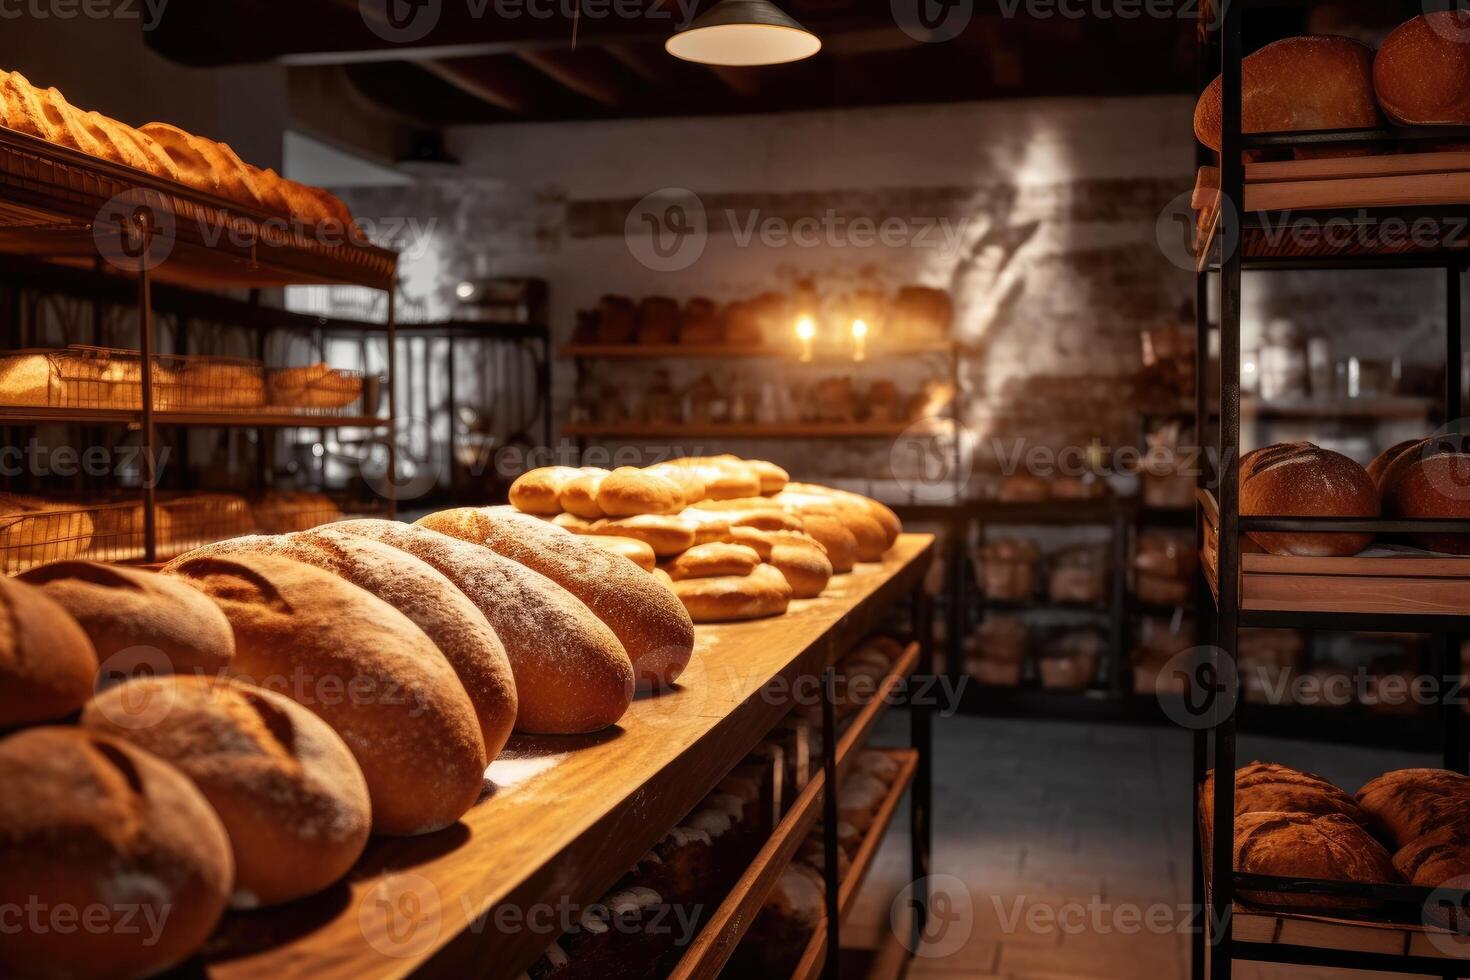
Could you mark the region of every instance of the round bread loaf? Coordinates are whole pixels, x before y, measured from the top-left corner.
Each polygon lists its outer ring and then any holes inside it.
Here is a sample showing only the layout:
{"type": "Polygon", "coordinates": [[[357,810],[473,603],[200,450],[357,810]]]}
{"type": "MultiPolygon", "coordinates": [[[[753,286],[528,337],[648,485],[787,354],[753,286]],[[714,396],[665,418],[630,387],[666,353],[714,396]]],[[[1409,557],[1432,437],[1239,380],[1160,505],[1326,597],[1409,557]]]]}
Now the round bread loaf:
{"type": "MultiPolygon", "coordinates": [[[[1470,519],[1470,434],[1449,434],[1422,440],[1406,448],[1386,467],[1380,485],[1384,510],[1392,517],[1470,519]]],[[[1415,534],[1410,537],[1417,545],[1432,551],[1461,555],[1470,554],[1470,535],[1442,534],[1415,534]]]]}
{"type": "MultiPolygon", "coordinates": [[[[1391,883],[1400,880],[1387,852],[1368,832],[1343,814],[1322,814],[1267,812],[1249,812],[1235,818],[1234,864],[1237,871],[1243,873],[1370,883],[1391,883]]],[[[1331,896],[1241,892],[1241,898],[1260,904],[1305,908],[1353,907],[1354,900],[1331,896]]]]}
{"type": "Polygon", "coordinates": [[[678,486],[687,505],[691,505],[705,498],[706,490],[703,480],[697,471],[690,467],[677,465],[670,463],[658,463],[644,468],[644,472],[663,477],[678,486]]]}
{"type": "Polygon", "coordinates": [[[0,907],[42,917],[53,928],[8,928],[0,949],[0,975],[9,977],[126,978],[150,976],[182,962],[204,944],[226,907],[233,875],[230,844],[218,817],[197,788],[177,770],[139,748],[76,728],[35,728],[0,740],[0,898],[0,907]]]}
{"type": "Polygon", "coordinates": [[[526,513],[553,515],[561,512],[560,494],[571,481],[581,476],[581,471],[576,468],[567,466],[547,466],[525,472],[513,482],[509,490],[509,503],[517,509],[526,513]]]}
{"type": "Polygon", "coordinates": [[[1371,820],[1370,825],[1381,831],[1386,838],[1402,846],[1460,818],[1470,810],[1470,777],[1447,770],[1426,768],[1411,768],[1387,772],[1366,783],[1356,795],[1356,801],[1371,820]]]}
{"type": "MultiPolygon", "coordinates": [[[[364,536],[410,553],[443,574],[482,612],[504,645],[516,683],[518,710],[516,726],[519,731],[541,734],[577,734],[601,730],[617,722],[626,711],[634,691],[633,666],[619,639],[576,597],[546,577],[482,546],[417,526],[381,520],[357,520],[330,526],[332,532],[364,536]]],[[[608,565],[620,568],[628,577],[646,579],[648,575],[614,555],[598,551],[608,565]]],[[[551,524],[521,517],[563,536],[551,524]]]]}
{"type": "MultiPolygon", "coordinates": [[[[465,508],[427,515],[418,524],[481,545],[547,576],[582,601],[618,638],[630,657],[639,685],[658,687],[673,683],[688,663],[694,644],[693,624],[685,610],[659,585],[619,558],[558,527],[507,511],[465,508]]],[[[631,517],[615,524],[639,520],[631,517]]],[[[670,520],[647,514],[650,519],[670,520]]]]}
{"type": "Polygon", "coordinates": [[[586,538],[588,542],[611,552],[628,558],[644,570],[651,572],[656,566],[656,556],[651,546],[644,541],[633,538],[598,534],[588,534],[586,538]]]}
{"type": "Polygon", "coordinates": [[[646,542],[658,558],[666,558],[686,551],[695,544],[697,534],[695,525],[676,516],[644,514],[621,518],[605,518],[594,522],[584,530],[587,535],[606,535],[631,538],[646,542]]]}
{"type": "Polygon", "coordinates": [[[1389,466],[1401,455],[1407,450],[1423,442],[1421,439],[1411,439],[1395,444],[1378,455],[1367,467],[1367,471],[1374,484],[1381,489],[1384,476],[1389,466]]]}
{"type": "Polygon", "coordinates": [[[231,665],[232,676],[287,696],[317,714],[345,740],[365,775],[372,802],[374,831],[392,836],[428,833],[454,823],[482,793],[487,759],[474,708],[450,665],[431,640],[405,616],[384,601],[322,569],[283,557],[245,552],[237,556],[187,554],[169,563],[164,570],[201,590],[222,608],[235,633],[236,653],[231,665]]]}
{"type": "Polygon", "coordinates": [[[607,517],[616,518],[647,514],[675,514],[684,509],[686,504],[682,491],[674,482],[662,476],[632,467],[619,467],[601,480],[597,487],[596,504],[607,517]]]}
{"type": "Polygon", "coordinates": [[[140,678],[112,687],[88,704],[81,719],[84,729],[134,744],[174,766],[193,781],[222,821],[233,852],[235,872],[231,904],[240,909],[287,902],[322,890],[346,874],[363,850],[373,818],[366,781],[348,746],[324,721],[297,703],[273,692],[229,680],[192,676],[140,678]],[[161,702],[167,709],[139,725],[136,705],[161,702]]]}
{"type": "Polygon", "coordinates": [[[1383,40],[1373,62],[1373,83],[1378,100],[1386,116],[1400,125],[1470,125],[1470,14],[1462,10],[1445,10],[1417,16],[1400,25],[1383,40]]]}
{"type": "MultiPolygon", "coordinates": [[[[1393,855],[1391,863],[1408,884],[1435,889],[1452,880],[1470,875],[1470,823],[1463,819],[1458,822],[1444,825],[1406,844],[1393,855]]],[[[1442,925],[1453,928],[1453,924],[1444,913],[1449,910],[1429,908],[1429,913],[1440,912],[1442,925]]],[[[1460,910],[1453,910],[1454,914],[1457,922],[1460,910]]]]}
{"type": "MultiPolygon", "coordinates": [[[[1346,792],[1322,777],[1292,769],[1282,765],[1257,761],[1237,769],[1234,811],[1237,815],[1253,812],[1296,812],[1320,815],[1335,813],[1341,814],[1360,824],[1367,822],[1368,816],[1346,792]]],[[[1214,776],[1212,771],[1206,779],[1202,795],[1202,805],[1206,813],[1213,813],[1214,776]]]]}
{"type": "Polygon", "coordinates": [[[594,520],[605,516],[598,502],[598,497],[602,481],[609,475],[608,471],[591,468],[583,468],[582,474],[571,480],[563,487],[559,499],[562,510],[585,519],[594,520]]]}
{"type": "Polygon", "coordinates": [[[793,592],[782,573],[770,565],[761,564],[748,575],[677,580],[672,582],[673,592],[684,605],[693,621],[703,623],[747,620],[781,615],[787,610],[793,592]]]}
{"type": "Polygon", "coordinates": [[[426,563],[399,549],[355,535],[336,532],[329,525],[283,537],[245,537],[201,548],[194,554],[239,556],[256,553],[276,554],[323,569],[387,602],[420,628],[438,648],[455,672],[474,708],[488,760],[495,760],[515,727],[517,699],[514,677],[502,642],[478,608],[447,578],[426,563]]]}
{"type": "MultiPolygon", "coordinates": [[[[1265,45],[1241,60],[1241,124],[1243,133],[1378,128],[1383,123],[1373,85],[1373,50],[1349,38],[1323,35],[1285,38],[1265,45]]],[[[1221,79],[1217,76],[1200,97],[1194,115],[1194,132],[1199,141],[1217,152],[1221,149],[1221,79]]]]}
{"type": "Polygon", "coordinates": [[[672,580],[721,576],[738,576],[749,575],[761,562],[761,556],[749,546],[730,543],[716,542],[692,547],[663,566],[672,580]]]}
{"type": "Polygon", "coordinates": [[[70,613],[91,639],[102,666],[100,686],[122,680],[141,667],[153,674],[186,673],[218,676],[227,671],[234,652],[234,638],[227,620],[215,604],[196,590],[176,580],[134,568],[83,561],[63,561],[29,570],[21,579],[41,589],[70,613]]]}
{"type": "Polygon", "coordinates": [[[766,561],[782,573],[791,587],[794,598],[812,598],[820,595],[826,588],[833,574],[833,567],[821,546],[816,540],[797,532],[773,532],[771,539],[771,548],[766,561]]]}
{"type": "Polygon", "coordinates": [[[8,628],[0,630],[0,729],[59,720],[79,710],[92,693],[98,676],[98,658],[86,633],[65,610],[40,589],[8,577],[0,576],[0,613],[8,628]]]}
{"type": "MultiPolygon", "coordinates": [[[[1364,468],[1346,456],[1304,442],[1268,446],[1246,454],[1240,461],[1240,514],[1250,516],[1303,517],[1378,517],[1380,510],[1377,490],[1364,468]]],[[[1371,544],[1372,534],[1296,533],[1251,533],[1249,538],[1272,554],[1327,557],[1355,555],[1371,544]]]]}

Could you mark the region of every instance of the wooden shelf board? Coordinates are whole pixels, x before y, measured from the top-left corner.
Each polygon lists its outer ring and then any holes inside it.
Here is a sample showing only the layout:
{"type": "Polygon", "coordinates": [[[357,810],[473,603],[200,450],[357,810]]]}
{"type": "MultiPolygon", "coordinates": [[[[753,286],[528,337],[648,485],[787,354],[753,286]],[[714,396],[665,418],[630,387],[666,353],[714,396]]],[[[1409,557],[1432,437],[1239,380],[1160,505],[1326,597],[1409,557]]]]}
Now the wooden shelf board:
{"type": "Polygon", "coordinates": [[[791,975],[791,980],[814,980],[822,975],[825,965],[827,946],[827,933],[824,920],[814,933],[791,975]]]}
{"type": "Polygon", "coordinates": [[[740,424],[734,423],[627,424],[568,423],[561,428],[562,436],[569,438],[648,439],[715,438],[789,439],[800,438],[895,438],[920,428],[926,421],[941,423],[934,428],[941,429],[948,420],[934,419],[899,423],[809,423],[805,422],[740,424]]]}
{"type": "MultiPolygon", "coordinates": [[[[221,409],[212,411],[156,411],[153,416],[155,424],[197,427],[287,427],[328,428],[339,427],[375,427],[388,424],[386,419],[374,416],[295,415],[287,411],[277,412],[221,409]]],[[[0,406],[0,424],[37,424],[60,423],[142,425],[142,411],[127,409],[49,408],[14,406],[0,406]]]]}
{"type": "MultiPolygon", "coordinates": [[[[567,344],[559,347],[557,353],[560,358],[646,359],[739,358],[746,359],[781,359],[798,362],[800,353],[799,348],[788,345],[772,345],[754,346],[714,344],[630,344],[567,344]]],[[[849,346],[814,350],[811,361],[825,363],[872,363],[887,357],[932,354],[952,354],[958,347],[951,341],[928,343],[885,345],[870,345],[864,360],[858,362],[849,346]]]]}
{"type": "Polygon", "coordinates": [[[527,910],[593,903],[707,793],[789,710],[785,699],[761,691],[786,692],[795,676],[821,671],[831,645],[850,645],[872,630],[884,610],[909,594],[933,558],[933,535],[903,534],[880,563],[861,564],[850,574],[835,577],[823,597],[794,601],[785,616],[765,620],[697,627],[695,658],[674,691],[637,699],[619,725],[596,736],[517,738],[486,773],[495,788],[450,829],[416,838],[374,838],[348,881],[329,892],[290,906],[229,916],[200,965],[203,974],[218,978],[375,977],[484,975],[486,963],[494,963],[494,975],[514,976],[536,959],[550,938],[538,930],[497,928],[496,909],[527,910]],[[423,919],[406,924],[391,919],[403,894],[419,889],[433,898],[423,919]]]}

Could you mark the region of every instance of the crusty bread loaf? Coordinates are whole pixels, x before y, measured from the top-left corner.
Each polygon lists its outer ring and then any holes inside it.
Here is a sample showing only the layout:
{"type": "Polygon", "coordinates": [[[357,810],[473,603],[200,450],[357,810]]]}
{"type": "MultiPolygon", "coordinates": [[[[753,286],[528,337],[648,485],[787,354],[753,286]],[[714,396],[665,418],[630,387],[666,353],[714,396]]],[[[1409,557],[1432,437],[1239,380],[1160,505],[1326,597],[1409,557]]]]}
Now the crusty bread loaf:
{"type": "MultiPolygon", "coordinates": [[[[1379,517],[1378,491],[1364,468],[1346,456],[1303,442],[1272,445],[1246,454],[1240,461],[1240,514],[1247,516],[1304,517],[1379,517]]],[[[1251,540],[1273,554],[1328,557],[1354,555],[1370,545],[1372,534],[1294,533],[1250,532],[1251,540]]]]}
{"type": "MultiPolygon", "coordinates": [[[[633,666],[619,639],[579,599],[546,577],[509,558],[489,552],[484,547],[417,526],[381,520],[355,520],[331,526],[330,532],[365,536],[412,554],[446,576],[484,615],[503,643],[515,680],[518,706],[516,727],[523,732],[543,734],[576,734],[600,730],[619,721],[630,703],[634,688],[633,666]]],[[[646,574],[616,556],[601,551],[609,565],[620,562],[629,576],[647,578],[646,574]]]]}
{"type": "Polygon", "coordinates": [[[583,475],[578,468],[567,466],[545,466],[522,473],[512,484],[508,493],[510,504],[520,511],[533,514],[554,515],[563,511],[559,495],[571,481],[583,475]]]}
{"type": "Polygon", "coordinates": [[[394,836],[428,833],[454,823],[480,796],[488,763],[474,708],[445,656],[417,626],[386,602],[320,568],[282,557],[244,552],[237,556],[188,554],[169,563],[163,570],[203,591],[221,607],[235,632],[236,652],[230,668],[234,677],[282,693],[316,713],[343,737],[363,770],[371,794],[374,831],[394,836]]]}
{"type": "Polygon", "coordinates": [[[583,529],[585,535],[606,535],[632,538],[645,542],[660,559],[677,555],[693,547],[697,539],[696,525],[676,515],[641,514],[622,518],[605,518],[593,522],[583,529]]]}
{"type": "Polygon", "coordinates": [[[154,674],[182,673],[218,676],[228,670],[235,648],[234,636],[225,615],[208,598],[178,580],[134,568],[83,561],[65,561],[37,567],[22,575],[22,580],[39,588],[66,610],[87,633],[101,663],[103,686],[124,679],[141,667],[154,674]]]}
{"type": "Polygon", "coordinates": [[[590,543],[631,560],[645,571],[653,571],[656,566],[656,556],[653,548],[644,541],[635,538],[596,534],[589,534],[586,540],[590,543]]]}
{"type": "Polygon", "coordinates": [[[565,484],[559,497],[560,506],[564,511],[589,520],[594,520],[605,516],[597,500],[602,481],[609,475],[608,471],[588,467],[583,469],[582,473],[565,484]]]}
{"type": "Polygon", "coordinates": [[[687,504],[691,505],[705,498],[706,490],[703,479],[694,468],[667,463],[658,463],[644,468],[644,472],[663,477],[678,486],[687,504]]]}
{"type": "Polygon", "coordinates": [[[884,536],[886,548],[891,546],[902,532],[902,522],[895,512],[886,505],[870,497],[850,491],[810,484],[793,482],[786,486],[793,494],[807,494],[830,497],[838,503],[837,512],[842,517],[844,505],[851,507],[855,512],[865,514],[878,524],[884,536]]]}
{"type": "MultiPolygon", "coordinates": [[[[1384,470],[1379,486],[1385,513],[1392,517],[1470,519],[1470,434],[1449,434],[1422,440],[1402,450],[1384,470]]],[[[1413,542],[1428,550],[1459,555],[1470,555],[1470,535],[1442,534],[1412,534],[1413,542]]]]}
{"type": "Polygon", "coordinates": [[[858,546],[856,537],[836,515],[813,511],[801,515],[804,532],[821,543],[835,574],[850,573],[857,560],[858,546]]]}
{"type": "Polygon", "coordinates": [[[765,560],[783,574],[793,591],[793,598],[812,598],[820,595],[826,588],[833,574],[833,567],[821,545],[814,539],[803,533],[780,531],[768,533],[772,548],[765,560]]]}
{"type": "Polygon", "coordinates": [[[329,527],[278,537],[245,537],[205,547],[195,554],[220,555],[275,554],[322,568],[387,602],[420,628],[439,649],[454,671],[475,709],[487,759],[496,759],[514,727],[517,709],[515,682],[503,644],[483,615],[455,585],[429,565],[402,550],[355,535],[338,532],[329,527]]]}
{"type": "Polygon", "coordinates": [[[134,744],[177,768],[192,780],[220,818],[230,842],[236,868],[231,904],[242,909],[277,904],[321,891],[346,874],[361,853],[372,825],[367,782],[347,745],[322,719],[284,696],[237,682],[196,676],[142,677],[109,689],[87,705],[81,721],[84,729],[134,744]],[[135,706],[161,701],[167,708],[142,721],[135,706]]]}
{"type": "MultiPolygon", "coordinates": [[[[1237,769],[1234,810],[1237,815],[1253,812],[1298,812],[1319,815],[1340,813],[1361,824],[1367,820],[1367,816],[1346,792],[1322,777],[1277,764],[1256,761],[1237,769]]],[[[1207,777],[1202,796],[1202,805],[1209,820],[1213,817],[1214,775],[1212,771],[1207,777]]]]}
{"type": "Polygon", "coordinates": [[[1373,83],[1378,100],[1386,116],[1400,125],[1470,125],[1470,15],[1465,11],[1452,9],[1419,15],[1400,25],[1383,40],[1373,62],[1373,83]]]}
{"type": "MultiPolygon", "coordinates": [[[[1332,36],[1304,36],[1277,40],[1244,57],[1241,63],[1241,124],[1243,133],[1371,128],[1383,125],[1373,85],[1373,50],[1354,40],[1332,36]]],[[[1221,147],[1221,79],[1216,76],[1199,99],[1193,119],[1196,139],[1218,152],[1221,147]]],[[[1334,155],[1352,155],[1339,147],[1334,155]]]]}
{"type": "MultiPolygon", "coordinates": [[[[1367,831],[1342,813],[1325,815],[1265,811],[1246,813],[1236,818],[1234,849],[1235,868],[1237,872],[1365,883],[1392,883],[1400,880],[1387,852],[1367,831]]],[[[1331,908],[1354,907],[1363,903],[1332,896],[1250,892],[1241,892],[1241,898],[1258,904],[1296,908],[1331,908]]]]}
{"type": "Polygon", "coordinates": [[[1416,886],[1436,888],[1454,879],[1470,876],[1470,824],[1461,811],[1463,818],[1443,825],[1405,844],[1394,853],[1392,860],[1395,868],[1406,881],[1416,886]]]}
{"type": "Polygon", "coordinates": [[[686,579],[672,582],[673,592],[684,605],[693,621],[702,623],[747,620],[781,615],[785,612],[792,597],[792,589],[781,572],[768,564],[760,564],[749,575],[686,579]]]}
{"type": "Polygon", "coordinates": [[[861,562],[880,562],[895,536],[880,520],[880,513],[871,506],[867,498],[842,496],[827,489],[806,484],[789,484],[787,488],[770,498],[801,515],[812,509],[835,516],[855,538],[857,559],[861,562]]]}
{"type": "Polygon", "coordinates": [[[1367,471],[1374,484],[1381,489],[1383,478],[1389,466],[1402,454],[1407,450],[1420,444],[1424,440],[1418,439],[1409,439],[1396,444],[1385,450],[1372,460],[1368,466],[1367,471]]]}
{"type": "Polygon", "coordinates": [[[619,467],[601,480],[597,487],[597,505],[601,512],[611,518],[619,518],[645,514],[675,514],[684,509],[686,502],[679,486],[665,477],[633,467],[619,467]]]}
{"type": "Polygon", "coordinates": [[[749,546],[730,543],[716,542],[693,547],[666,563],[663,568],[675,582],[682,579],[749,575],[761,562],[761,556],[749,546]]]}
{"type": "Polygon", "coordinates": [[[1470,809],[1470,777],[1442,769],[1412,768],[1388,772],[1368,782],[1356,794],[1357,803],[1370,818],[1372,826],[1401,847],[1456,819],[1470,809]]]}
{"type": "Polygon", "coordinates": [[[59,720],[79,710],[92,693],[98,670],[98,658],[86,633],[64,609],[40,589],[0,575],[0,618],[8,627],[0,631],[0,729],[59,720]]]}
{"type": "Polygon", "coordinates": [[[15,918],[0,945],[0,976],[81,979],[150,976],[181,962],[203,945],[226,907],[233,874],[230,845],[219,819],[196,787],[177,770],[139,748],[76,728],[30,728],[0,743],[0,891],[0,908],[19,910],[39,908],[50,914],[71,910],[71,928],[15,929],[15,918]]]}
{"type": "Polygon", "coordinates": [[[417,524],[487,547],[550,578],[579,599],[611,629],[629,653],[639,684],[657,687],[673,683],[686,666],[693,651],[694,631],[689,615],[669,593],[632,565],[554,525],[506,510],[462,508],[425,516],[417,524]]]}
{"type": "Polygon", "coordinates": [[[362,394],[362,378],[358,375],[332,368],[323,362],[311,365],[271,370],[266,377],[266,388],[271,406],[320,409],[341,409],[358,400],[362,394]]]}

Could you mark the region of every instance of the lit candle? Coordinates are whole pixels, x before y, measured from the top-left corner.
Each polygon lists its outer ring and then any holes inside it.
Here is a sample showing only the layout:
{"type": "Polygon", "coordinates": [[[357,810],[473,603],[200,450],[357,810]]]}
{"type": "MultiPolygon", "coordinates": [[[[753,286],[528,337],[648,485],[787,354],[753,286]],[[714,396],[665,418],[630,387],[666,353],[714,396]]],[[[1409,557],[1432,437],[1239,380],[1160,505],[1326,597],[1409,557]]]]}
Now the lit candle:
{"type": "Polygon", "coordinates": [[[801,343],[801,361],[806,362],[812,360],[813,355],[812,346],[816,331],[815,323],[810,316],[801,316],[796,325],[796,334],[801,343]]]}
{"type": "Polygon", "coordinates": [[[854,341],[854,361],[865,361],[866,353],[866,339],[868,332],[868,325],[863,319],[855,319],[851,326],[851,331],[854,341]]]}

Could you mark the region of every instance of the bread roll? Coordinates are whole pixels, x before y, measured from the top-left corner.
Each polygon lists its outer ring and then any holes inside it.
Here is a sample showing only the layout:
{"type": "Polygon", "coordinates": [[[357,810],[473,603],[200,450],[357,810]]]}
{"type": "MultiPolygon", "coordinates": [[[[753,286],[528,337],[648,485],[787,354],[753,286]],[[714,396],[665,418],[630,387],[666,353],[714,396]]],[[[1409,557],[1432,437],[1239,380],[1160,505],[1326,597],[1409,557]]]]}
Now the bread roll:
{"type": "MultiPolygon", "coordinates": [[[[1386,851],[1368,832],[1343,814],[1316,815],[1304,813],[1250,812],[1236,818],[1234,849],[1235,871],[1246,873],[1368,883],[1392,883],[1400,880],[1386,851]]],[[[1362,906],[1360,902],[1332,896],[1250,892],[1241,892],[1242,899],[1259,904],[1297,908],[1322,908],[1362,906]]]]}
{"type": "MultiPolygon", "coordinates": [[[[1241,124],[1243,133],[1375,128],[1383,124],[1373,86],[1373,50],[1349,38],[1329,36],[1305,36],[1277,40],[1244,57],[1241,63],[1241,124]]],[[[1218,152],[1221,147],[1221,79],[1217,76],[1201,95],[1193,117],[1196,139],[1218,152]]],[[[1333,155],[1351,155],[1339,147],[1333,155]]]]}
{"type": "Polygon", "coordinates": [[[178,580],[134,568],[83,561],[65,561],[38,567],[24,574],[21,579],[43,590],[75,619],[87,633],[104,669],[99,682],[104,685],[120,680],[141,666],[156,674],[180,673],[219,676],[228,670],[236,646],[230,624],[214,602],[178,580]]]}
{"type": "Polygon", "coordinates": [[[874,775],[864,772],[853,772],[840,784],[838,808],[839,819],[852,825],[861,832],[865,832],[871,827],[877,811],[887,796],[889,787],[874,775]]]}
{"type": "MultiPolygon", "coordinates": [[[[330,531],[367,537],[415,555],[449,579],[481,611],[503,643],[515,679],[518,707],[516,726],[519,731],[541,734],[577,734],[600,730],[617,722],[626,711],[634,690],[633,666],[619,639],[580,600],[543,575],[475,544],[416,526],[381,520],[361,520],[332,525],[330,531]]],[[[619,565],[629,578],[647,578],[646,574],[614,555],[598,552],[609,565],[619,565]]],[[[547,523],[523,518],[549,528],[547,523]]]]}
{"type": "MultiPolygon", "coordinates": [[[[1273,445],[1247,453],[1240,461],[1240,513],[1245,516],[1307,517],[1378,517],[1379,497],[1370,477],[1361,466],[1346,456],[1303,442],[1273,445]]],[[[1294,533],[1251,533],[1251,540],[1272,554],[1308,556],[1347,556],[1356,554],[1371,544],[1372,534],[1294,533]]]]}
{"type": "Polygon", "coordinates": [[[693,650],[694,634],[691,618],[667,591],[624,561],[562,529],[512,512],[466,509],[439,512],[421,519],[418,524],[462,539],[479,543],[552,579],[579,599],[613,631],[629,654],[639,684],[657,687],[673,683],[688,663],[693,650]]]}
{"type": "Polygon", "coordinates": [[[747,464],[755,471],[760,483],[760,494],[765,495],[771,495],[781,491],[790,482],[790,476],[784,468],[765,460],[747,460],[747,464]]]}
{"type": "Polygon", "coordinates": [[[272,553],[322,568],[387,602],[414,623],[433,641],[455,672],[474,707],[487,758],[493,761],[503,748],[514,726],[517,710],[515,681],[503,644],[478,608],[444,575],[405,551],[355,535],[335,531],[329,526],[278,538],[243,538],[200,549],[202,554],[272,553]]]}
{"type": "Polygon", "coordinates": [[[579,469],[567,466],[548,466],[534,469],[522,474],[512,484],[509,490],[509,503],[517,509],[527,513],[553,515],[561,512],[560,494],[571,481],[583,475],[579,469]]]}
{"type": "MultiPolygon", "coordinates": [[[[1452,434],[1419,441],[1400,452],[1385,469],[1380,484],[1384,511],[1390,516],[1406,518],[1447,518],[1470,519],[1470,434],[1452,434]]],[[[1415,544],[1432,551],[1470,556],[1470,535],[1442,534],[1417,534],[1410,536],[1415,544]]]]}
{"type": "Polygon", "coordinates": [[[271,370],[264,379],[270,405],[283,407],[319,409],[342,409],[361,399],[363,382],[361,376],[331,367],[322,361],[311,365],[271,370]]]}
{"type": "Polygon", "coordinates": [[[131,743],[166,761],[191,779],[218,815],[229,838],[236,869],[231,904],[241,909],[287,902],[322,890],[346,874],[364,849],[372,819],[367,783],[347,744],[322,720],[293,701],[267,690],[220,678],[165,676],[136,679],[114,687],[87,704],[81,725],[95,733],[131,743]],[[136,724],[132,704],[162,701],[168,709],[145,724],[136,724]]]}
{"type": "Polygon", "coordinates": [[[1442,769],[1412,768],[1388,772],[1365,784],[1356,795],[1357,803],[1372,820],[1370,825],[1382,831],[1389,839],[1402,846],[1451,822],[1470,810],[1470,777],[1442,769]]]}
{"type": "Polygon", "coordinates": [[[727,543],[711,543],[693,547],[664,565],[665,570],[673,580],[678,581],[683,579],[749,575],[761,562],[761,556],[749,546],[727,543]]]}
{"type": "Polygon", "coordinates": [[[419,628],[386,602],[322,569],[280,556],[246,553],[234,557],[187,554],[169,563],[164,570],[199,589],[221,606],[234,631],[237,651],[229,669],[239,679],[283,694],[317,714],[343,737],[363,770],[372,800],[374,831],[391,835],[417,835],[453,824],[481,795],[487,759],[474,708],[445,656],[419,628]]]}
{"type": "Polygon", "coordinates": [[[684,509],[685,501],[682,492],[676,484],[662,476],[632,467],[620,467],[610,473],[597,484],[596,504],[603,514],[615,518],[646,514],[675,514],[684,509]]]}
{"type": "Polygon", "coordinates": [[[1367,467],[1367,471],[1374,484],[1381,489],[1383,478],[1390,464],[1407,450],[1424,441],[1420,439],[1409,439],[1394,445],[1380,453],[1367,467]]]}
{"type": "Polygon", "coordinates": [[[816,512],[802,514],[803,531],[821,544],[831,564],[833,572],[838,574],[850,572],[857,561],[858,546],[856,537],[835,515],[816,512]]]}
{"type": "Polygon", "coordinates": [[[190,781],[168,764],[130,745],[75,728],[36,728],[0,740],[0,873],[0,909],[34,909],[61,925],[60,914],[70,912],[69,928],[14,929],[13,919],[0,946],[0,976],[81,979],[153,976],[183,961],[203,945],[225,910],[233,875],[229,841],[214,810],[190,781]]]}
{"type": "Polygon", "coordinates": [[[759,496],[761,491],[761,480],[755,469],[740,462],[729,459],[695,458],[682,458],[669,461],[672,465],[682,466],[692,469],[704,484],[706,499],[726,499],[759,496]]]}
{"type": "Polygon", "coordinates": [[[565,484],[559,497],[559,503],[564,511],[589,520],[594,520],[605,516],[597,500],[602,481],[609,475],[608,471],[584,468],[581,474],[565,484]]]}
{"type": "Polygon", "coordinates": [[[691,505],[705,498],[706,490],[703,480],[694,468],[667,463],[661,463],[645,467],[644,472],[662,477],[674,483],[683,495],[686,505],[691,505]]]}
{"type": "Polygon", "coordinates": [[[88,635],[63,608],[41,590],[11,578],[0,576],[0,611],[8,628],[0,631],[0,729],[63,719],[80,709],[92,693],[98,672],[98,659],[88,635]]]}
{"type": "Polygon", "coordinates": [[[890,531],[880,522],[877,512],[869,506],[865,498],[846,498],[811,485],[794,484],[770,498],[801,515],[811,509],[835,516],[855,538],[857,560],[861,562],[881,561],[891,542],[890,531]]]}
{"type": "Polygon", "coordinates": [[[727,540],[731,528],[727,512],[705,509],[692,505],[679,513],[678,518],[683,522],[693,526],[693,540],[690,546],[727,540]]]}
{"type": "Polygon", "coordinates": [[[833,567],[819,543],[804,534],[789,532],[775,532],[771,537],[771,547],[769,555],[765,560],[785,577],[792,590],[794,598],[812,598],[820,595],[826,588],[833,573],[833,567]]]}
{"type": "Polygon", "coordinates": [[[608,535],[589,534],[586,539],[589,543],[628,558],[644,570],[651,572],[656,566],[656,556],[653,548],[644,541],[633,538],[608,535]]]}
{"type": "Polygon", "coordinates": [[[855,511],[865,514],[879,525],[885,537],[885,549],[891,546],[902,532],[902,522],[893,510],[880,502],[869,497],[849,491],[835,489],[813,484],[797,483],[790,483],[787,488],[798,494],[805,493],[830,497],[839,504],[838,511],[841,516],[843,505],[852,507],[855,511]]]}
{"type": "Polygon", "coordinates": [[[673,592],[684,605],[693,621],[702,623],[747,620],[781,615],[786,611],[793,592],[782,573],[770,565],[760,564],[749,575],[685,579],[672,582],[673,592]]]}
{"type": "Polygon", "coordinates": [[[1384,39],[1373,61],[1373,83],[1378,100],[1386,116],[1400,125],[1470,125],[1470,15],[1461,9],[1422,14],[1400,25],[1384,39]]]}

